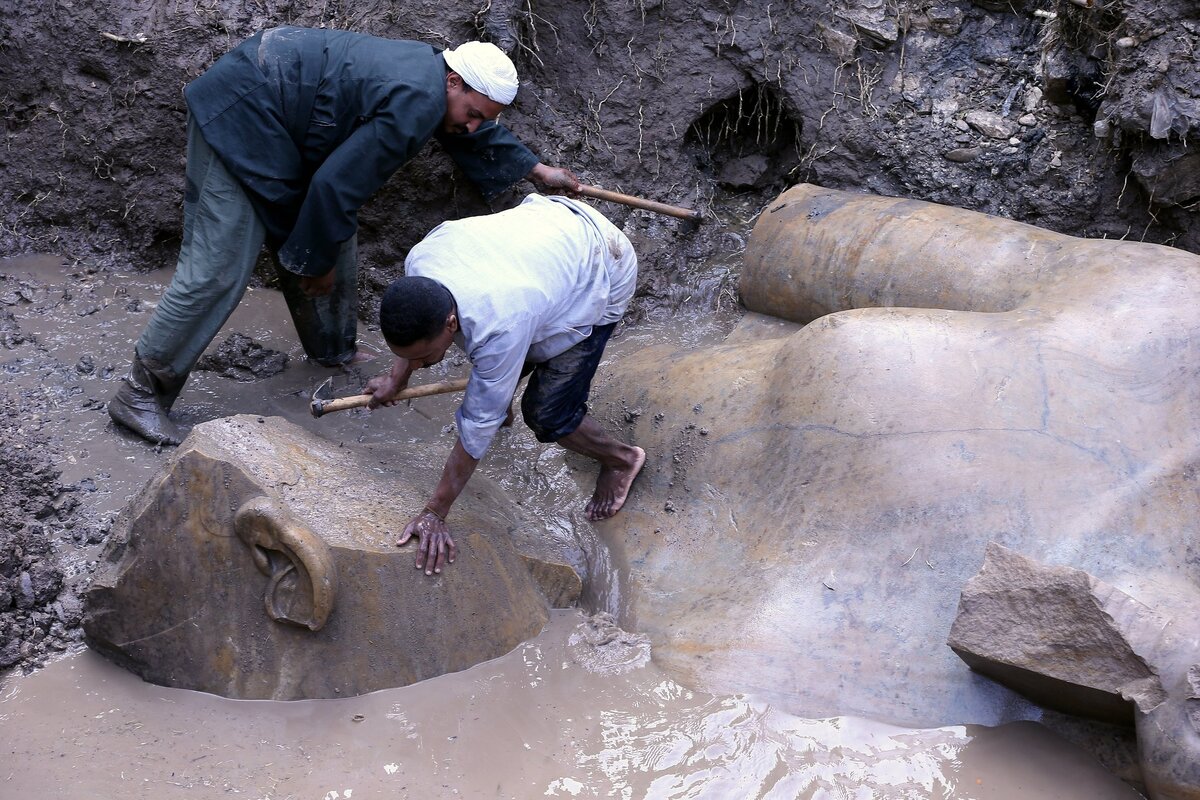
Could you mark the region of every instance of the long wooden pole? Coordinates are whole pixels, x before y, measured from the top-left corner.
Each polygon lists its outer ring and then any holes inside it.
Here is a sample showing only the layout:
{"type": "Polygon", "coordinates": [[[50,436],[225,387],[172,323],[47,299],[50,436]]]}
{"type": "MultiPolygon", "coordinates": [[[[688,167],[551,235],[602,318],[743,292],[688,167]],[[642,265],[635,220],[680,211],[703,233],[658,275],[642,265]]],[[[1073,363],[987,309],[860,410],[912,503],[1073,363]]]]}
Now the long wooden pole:
{"type": "Polygon", "coordinates": [[[623,204],[678,218],[699,221],[703,219],[702,213],[696,210],[675,206],[603,189],[588,185],[582,185],[580,191],[583,195],[594,198],[623,204]]]}

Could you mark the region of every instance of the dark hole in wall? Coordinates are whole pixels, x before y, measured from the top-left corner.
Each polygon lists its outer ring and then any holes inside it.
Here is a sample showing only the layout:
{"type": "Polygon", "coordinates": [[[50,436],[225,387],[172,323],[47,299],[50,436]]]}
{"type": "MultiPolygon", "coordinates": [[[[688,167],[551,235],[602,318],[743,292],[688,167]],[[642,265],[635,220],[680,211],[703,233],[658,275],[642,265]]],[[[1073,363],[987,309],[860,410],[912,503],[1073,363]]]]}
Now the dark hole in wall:
{"type": "Polygon", "coordinates": [[[1105,93],[1104,87],[1097,76],[1081,73],[1069,78],[1065,86],[1067,95],[1079,114],[1089,122],[1094,122],[1105,93]]]}
{"type": "Polygon", "coordinates": [[[800,145],[801,124],[792,118],[772,87],[765,84],[755,84],[713,105],[689,126],[685,140],[694,146],[698,166],[724,187],[735,190],[762,189],[786,183],[788,175],[799,163],[801,158],[800,145]]]}
{"type": "Polygon", "coordinates": [[[1042,31],[1042,87],[1049,102],[1065,105],[1071,104],[1087,122],[1094,122],[1105,95],[1106,63],[1114,41],[1127,25],[1121,3],[1095,2],[1088,8],[1066,5],[1042,31]]]}

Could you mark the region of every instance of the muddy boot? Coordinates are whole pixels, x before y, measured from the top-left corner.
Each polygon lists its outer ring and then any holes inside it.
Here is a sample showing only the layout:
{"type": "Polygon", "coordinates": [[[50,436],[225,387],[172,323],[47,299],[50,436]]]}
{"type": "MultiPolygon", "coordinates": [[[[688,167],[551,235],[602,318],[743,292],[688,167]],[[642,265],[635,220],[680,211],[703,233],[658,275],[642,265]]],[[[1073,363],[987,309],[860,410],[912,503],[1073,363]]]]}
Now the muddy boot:
{"type": "Polygon", "coordinates": [[[108,404],[109,414],[113,421],[132,431],[148,441],[158,444],[178,445],[182,441],[184,433],[168,416],[168,412],[186,381],[186,375],[182,378],[175,376],[168,370],[152,370],[136,353],[129,374],[123,379],[120,387],[108,404]]]}

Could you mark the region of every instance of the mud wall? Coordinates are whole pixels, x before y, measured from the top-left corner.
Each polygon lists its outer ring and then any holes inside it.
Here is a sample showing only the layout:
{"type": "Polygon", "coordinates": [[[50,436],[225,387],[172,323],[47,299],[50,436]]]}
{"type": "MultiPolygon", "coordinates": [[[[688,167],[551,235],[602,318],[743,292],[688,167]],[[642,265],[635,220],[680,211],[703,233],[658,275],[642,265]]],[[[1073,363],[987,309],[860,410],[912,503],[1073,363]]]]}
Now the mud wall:
{"type": "MultiPolygon", "coordinates": [[[[567,165],[589,182],[679,204],[705,207],[723,223],[688,232],[675,222],[606,204],[605,211],[625,225],[643,256],[642,296],[662,299],[672,284],[696,280],[690,267],[739,249],[747,225],[783,187],[800,181],[928,200],[1001,215],[1081,236],[1142,239],[1200,251],[1200,233],[1192,219],[1200,192],[1200,158],[1186,143],[1199,125],[1196,59],[1200,14],[1189,0],[1044,0],[1036,2],[886,0],[811,2],[636,0],[480,0],[476,3],[254,0],[54,0],[45,4],[0,0],[0,255],[56,249],[75,256],[120,251],[142,269],[171,264],[180,225],[185,110],[180,89],[230,46],[259,27],[288,23],[331,26],[449,45],[477,36],[497,41],[517,60],[524,88],[504,120],[549,163],[567,165]]],[[[363,213],[362,247],[367,296],[390,280],[407,248],[441,219],[486,211],[478,195],[432,147],[397,175],[363,213]]]]}

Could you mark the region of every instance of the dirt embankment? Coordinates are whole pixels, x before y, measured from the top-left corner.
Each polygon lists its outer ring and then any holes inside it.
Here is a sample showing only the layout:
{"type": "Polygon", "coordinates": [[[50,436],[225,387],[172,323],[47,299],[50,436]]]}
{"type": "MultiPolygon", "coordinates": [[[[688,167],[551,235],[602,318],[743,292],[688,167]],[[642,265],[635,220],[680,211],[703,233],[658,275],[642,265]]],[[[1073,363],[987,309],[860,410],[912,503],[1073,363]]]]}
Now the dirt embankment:
{"type": "MultiPolygon", "coordinates": [[[[1200,252],[1200,155],[1186,145],[1200,126],[1199,11],[1193,0],[943,0],[882,0],[818,2],[631,0],[600,4],[587,0],[483,0],[475,5],[423,0],[399,4],[348,0],[309,5],[286,0],[176,2],[112,0],[0,4],[0,256],[53,251],[75,261],[149,269],[172,264],[179,237],[185,118],[181,87],[257,28],[283,24],[324,25],[451,46],[472,37],[494,40],[514,55],[524,87],[503,120],[548,163],[569,166],[588,182],[680,205],[704,208],[713,219],[693,231],[682,223],[608,204],[603,209],[630,234],[643,262],[636,314],[693,303],[730,303],[740,250],[755,216],[784,187],[801,181],[928,200],[993,213],[1076,235],[1144,239],[1200,252]],[[707,266],[722,257],[731,268],[718,274],[707,266]]],[[[77,619],[73,593],[63,595],[49,540],[71,538],[71,487],[60,487],[53,464],[54,432],[31,424],[41,397],[2,394],[3,488],[0,498],[0,667],[15,653],[27,662],[69,638],[77,619]]],[[[362,303],[367,319],[383,287],[398,273],[406,249],[442,219],[484,212],[489,207],[433,147],[395,176],[361,214],[362,303]]],[[[88,365],[60,364],[46,374],[53,386],[70,386],[67,371],[88,365]]],[[[514,192],[490,207],[512,203],[514,192]]]]}
{"type": "MultiPolygon", "coordinates": [[[[1200,235],[1192,219],[1200,191],[1200,157],[1185,144],[1200,124],[1196,62],[1200,13],[1190,0],[921,1],[809,2],[630,0],[614,3],[496,0],[466,5],[424,0],[398,5],[357,0],[312,4],[265,0],[253,3],[104,0],[92,3],[64,0],[49,5],[8,3],[0,36],[0,99],[5,139],[0,158],[0,254],[83,246],[124,249],[144,267],[169,265],[178,238],[185,113],[180,88],[239,40],[259,27],[289,23],[340,27],[446,45],[483,36],[513,53],[524,88],[504,120],[549,163],[568,165],[589,181],[675,203],[705,207],[727,226],[743,227],[772,195],[796,181],[907,196],[995,213],[1077,235],[1142,238],[1200,251],[1200,235]]],[[[362,215],[368,296],[395,274],[405,249],[441,219],[486,211],[479,197],[432,148],[394,178],[362,215]]],[[[642,294],[660,298],[697,263],[739,245],[713,224],[691,233],[676,223],[608,205],[605,209],[633,233],[645,266],[642,294]]]]}

